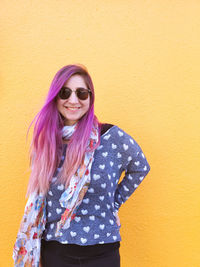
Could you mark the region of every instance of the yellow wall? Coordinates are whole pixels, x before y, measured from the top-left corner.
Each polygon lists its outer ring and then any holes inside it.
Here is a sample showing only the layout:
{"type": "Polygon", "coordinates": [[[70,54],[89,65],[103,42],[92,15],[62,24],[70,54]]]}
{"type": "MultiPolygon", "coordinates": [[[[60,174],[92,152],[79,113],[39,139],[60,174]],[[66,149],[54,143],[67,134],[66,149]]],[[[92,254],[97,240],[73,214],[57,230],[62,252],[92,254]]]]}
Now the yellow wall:
{"type": "Polygon", "coordinates": [[[0,83],[1,93],[0,102],[1,130],[0,153],[1,174],[0,197],[0,228],[1,232],[0,245],[0,266],[5,267],[13,266],[12,249],[24,208],[26,188],[30,173],[29,166],[28,151],[30,139],[25,143],[27,127],[42,105],[52,79],[57,70],[66,64],[79,62],[86,65],[93,78],[96,90],[96,113],[100,120],[116,124],[134,137],[141,146],[151,166],[151,171],[132,197],[120,210],[122,243],[120,251],[122,267],[200,267],[200,193],[199,167],[200,163],[200,91],[199,87],[200,37],[200,2],[196,0],[180,1],[158,0],[114,1],[76,0],[72,1],[50,0],[27,0],[9,1],[1,0],[0,7],[0,35],[0,83]]]}

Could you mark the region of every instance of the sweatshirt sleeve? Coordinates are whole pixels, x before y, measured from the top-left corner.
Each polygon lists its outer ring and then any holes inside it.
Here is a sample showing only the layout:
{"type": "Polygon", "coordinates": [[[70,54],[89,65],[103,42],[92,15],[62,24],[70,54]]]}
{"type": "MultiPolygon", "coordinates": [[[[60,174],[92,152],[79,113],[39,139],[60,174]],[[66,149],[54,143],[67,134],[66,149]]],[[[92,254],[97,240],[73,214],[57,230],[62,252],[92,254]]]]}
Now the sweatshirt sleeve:
{"type": "Polygon", "coordinates": [[[122,204],[123,203],[130,197],[139,185],[143,180],[150,170],[150,165],[149,165],[145,156],[141,148],[135,140],[130,136],[121,130],[121,137],[123,137],[119,140],[121,153],[119,152],[122,156],[122,163],[123,169],[125,172],[125,174],[122,180],[117,186],[114,197],[114,206],[115,210],[118,210],[122,204]]]}

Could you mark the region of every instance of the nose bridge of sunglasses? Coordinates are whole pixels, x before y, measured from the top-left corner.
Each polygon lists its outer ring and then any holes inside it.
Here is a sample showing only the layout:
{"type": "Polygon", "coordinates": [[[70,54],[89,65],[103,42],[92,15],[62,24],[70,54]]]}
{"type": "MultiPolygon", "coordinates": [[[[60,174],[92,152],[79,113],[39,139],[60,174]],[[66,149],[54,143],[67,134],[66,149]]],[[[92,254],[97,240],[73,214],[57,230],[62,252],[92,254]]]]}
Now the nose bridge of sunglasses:
{"type": "Polygon", "coordinates": [[[71,93],[68,99],[69,101],[73,101],[74,103],[74,101],[77,102],[79,101],[79,99],[77,95],[77,90],[71,90],[71,93]]]}

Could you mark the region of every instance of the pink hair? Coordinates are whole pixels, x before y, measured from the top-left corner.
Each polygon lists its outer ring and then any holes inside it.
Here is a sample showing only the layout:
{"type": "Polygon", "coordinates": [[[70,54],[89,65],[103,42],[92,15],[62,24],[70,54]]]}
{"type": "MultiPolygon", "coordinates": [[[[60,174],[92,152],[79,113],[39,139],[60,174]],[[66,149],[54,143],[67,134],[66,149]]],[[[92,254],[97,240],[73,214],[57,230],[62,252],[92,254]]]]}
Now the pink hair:
{"type": "MultiPolygon", "coordinates": [[[[62,130],[64,123],[62,116],[57,109],[56,98],[60,90],[64,84],[72,75],[77,74],[81,75],[84,79],[85,83],[92,92],[90,99],[90,105],[89,109],[83,117],[79,120],[76,131],[71,138],[66,151],[66,155],[62,170],[58,175],[59,181],[67,186],[72,176],[77,170],[82,160],[87,147],[88,142],[92,128],[93,123],[98,124],[100,134],[100,124],[97,118],[94,114],[94,89],[92,80],[86,68],[82,65],[77,64],[75,65],[67,65],[60,69],[56,74],[52,82],[44,105],[35,117],[28,128],[28,133],[32,123],[36,120],[33,133],[33,136],[30,149],[31,150],[30,163],[32,166],[32,170],[28,186],[27,195],[33,192],[44,193],[46,194],[49,188],[49,184],[58,166],[61,159],[63,143],[62,142],[62,130]]],[[[97,147],[99,143],[95,146],[97,147]]]]}

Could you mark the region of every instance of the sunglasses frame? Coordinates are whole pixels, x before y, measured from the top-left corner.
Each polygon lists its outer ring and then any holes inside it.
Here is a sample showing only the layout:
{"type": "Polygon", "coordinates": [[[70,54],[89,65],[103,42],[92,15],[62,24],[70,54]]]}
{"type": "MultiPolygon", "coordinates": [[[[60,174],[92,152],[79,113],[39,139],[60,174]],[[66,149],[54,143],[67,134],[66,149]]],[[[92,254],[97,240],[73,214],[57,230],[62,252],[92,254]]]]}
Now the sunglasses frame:
{"type": "Polygon", "coordinates": [[[88,89],[84,88],[78,88],[75,90],[73,90],[67,87],[62,87],[59,92],[58,95],[59,98],[63,100],[65,100],[69,99],[72,93],[72,92],[76,92],[75,93],[78,99],[83,101],[88,99],[89,95],[93,94],[92,93],[92,92],[91,90],[87,88],[88,89]],[[88,94],[87,98],[83,99],[81,99],[78,95],[78,91],[80,90],[84,90],[88,92],[88,94]],[[61,96],[61,92],[64,90],[66,90],[66,89],[70,91],[70,94],[68,98],[62,98],[61,96]]]}

